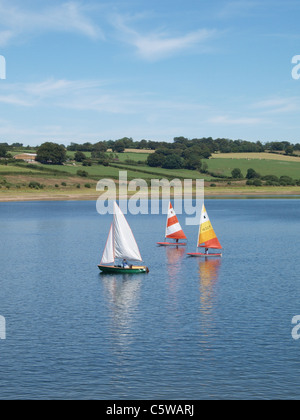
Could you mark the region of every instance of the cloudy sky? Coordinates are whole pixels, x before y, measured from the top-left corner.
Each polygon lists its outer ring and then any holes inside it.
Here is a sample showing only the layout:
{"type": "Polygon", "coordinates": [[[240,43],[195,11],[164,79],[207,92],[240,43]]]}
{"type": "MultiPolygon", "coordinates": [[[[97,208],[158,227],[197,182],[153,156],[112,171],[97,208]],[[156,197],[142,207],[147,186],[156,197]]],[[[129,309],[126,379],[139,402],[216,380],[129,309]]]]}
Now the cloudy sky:
{"type": "Polygon", "coordinates": [[[300,0],[211,0],[69,0],[0,0],[0,54],[6,61],[6,79],[0,80],[0,142],[20,142],[34,146],[49,140],[64,143],[116,139],[126,136],[139,140],[144,139],[171,141],[175,136],[196,137],[222,137],[255,141],[287,140],[293,142],[300,142],[300,81],[292,77],[293,57],[300,54],[300,0]]]}

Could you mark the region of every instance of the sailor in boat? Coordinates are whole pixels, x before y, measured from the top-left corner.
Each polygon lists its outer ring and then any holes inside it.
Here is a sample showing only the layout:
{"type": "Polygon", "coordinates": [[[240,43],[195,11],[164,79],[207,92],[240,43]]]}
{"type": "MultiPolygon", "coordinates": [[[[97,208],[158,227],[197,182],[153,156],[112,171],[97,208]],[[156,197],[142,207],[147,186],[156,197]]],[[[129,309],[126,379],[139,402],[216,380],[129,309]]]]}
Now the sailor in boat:
{"type": "Polygon", "coordinates": [[[124,269],[129,269],[130,268],[128,263],[126,259],[123,260],[123,264],[122,264],[124,269]]]}
{"type": "Polygon", "coordinates": [[[205,248],[205,254],[208,255],[209,251],[208,253],[209,249],[207,248],[205,248]]]}

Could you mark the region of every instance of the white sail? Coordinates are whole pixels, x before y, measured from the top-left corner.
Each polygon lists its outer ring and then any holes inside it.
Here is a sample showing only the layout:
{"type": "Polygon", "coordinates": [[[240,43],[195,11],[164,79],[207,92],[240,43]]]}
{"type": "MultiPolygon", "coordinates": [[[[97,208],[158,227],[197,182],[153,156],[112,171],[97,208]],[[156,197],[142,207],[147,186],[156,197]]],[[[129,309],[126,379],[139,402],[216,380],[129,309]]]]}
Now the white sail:
{"type": "Polygon", "coordinates": [[[101,264],[107,264],[114,263],[115,259],[114,252],[114,230],[113,225],[112,223],[110,230],[106,245],[103,255],[102,259],[101,264]]]}
{"type": "Polygon", "coordinates": [[[137,244],[133,234],[130,227],[127,222],[124,215],[116,202],[114,205],[114,255],[116,259],[127,259],[131,261],[143,261],[137,244]]]}

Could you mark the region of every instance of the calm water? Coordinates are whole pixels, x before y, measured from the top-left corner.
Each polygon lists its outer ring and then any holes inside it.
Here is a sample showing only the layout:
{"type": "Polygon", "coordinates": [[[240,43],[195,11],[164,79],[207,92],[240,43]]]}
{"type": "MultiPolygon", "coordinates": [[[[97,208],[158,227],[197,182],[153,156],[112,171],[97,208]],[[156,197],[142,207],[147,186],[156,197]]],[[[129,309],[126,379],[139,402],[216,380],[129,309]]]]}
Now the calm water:
{"type": "MultiPolygon", "coordinates": [[[[292,341],[292,317],[300,314],[299,240],[300,226],[300,200],[208,200],[205,205],[224,248],[223,259],[206,261],[185,258],[184,250],[156,248],[155,243],[163,238],[166,216],[127,216],[151,274],[131,277],[102,276],[97,271],[112,217],[97,215],[94,202],[15,203],[0,204],[0,314],[6,318],[8,339],[0,341],[0,399],[235,399],[260,398],[300,399],[300,341],[292,341]]],[[[194,251],[198,227],[185,227],[190,242],[186,251],[194,251]]]]}

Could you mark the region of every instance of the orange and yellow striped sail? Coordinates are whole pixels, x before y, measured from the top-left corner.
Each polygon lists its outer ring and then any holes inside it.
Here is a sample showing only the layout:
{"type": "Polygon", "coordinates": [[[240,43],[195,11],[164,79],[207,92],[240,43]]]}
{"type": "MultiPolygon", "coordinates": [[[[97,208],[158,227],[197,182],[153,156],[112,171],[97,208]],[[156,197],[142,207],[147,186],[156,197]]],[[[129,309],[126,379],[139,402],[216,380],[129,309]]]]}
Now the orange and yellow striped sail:
{"type": "Polygon", "coordinates": [[[200,229],[198,243],[198,247],[201,247],[215,249],[222,249],[222,247],[216,235],[211,223],[204,205],[203,205],[202,209],[200,225],[200,229]]]}

